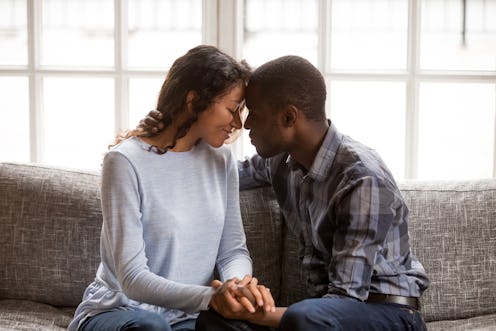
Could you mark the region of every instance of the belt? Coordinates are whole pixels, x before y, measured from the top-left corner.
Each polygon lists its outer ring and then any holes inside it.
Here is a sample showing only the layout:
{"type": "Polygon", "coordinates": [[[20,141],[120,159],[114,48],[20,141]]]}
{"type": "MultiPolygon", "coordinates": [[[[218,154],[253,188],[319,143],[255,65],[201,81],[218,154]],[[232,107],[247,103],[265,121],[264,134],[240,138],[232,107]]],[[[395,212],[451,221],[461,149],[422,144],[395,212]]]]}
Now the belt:
{"type": "Polygon", "coordinates": [[[375,293],[369,293],[368,300],[367,298],[366,302],[371,303],[392,303],[410,306],[416,310],[420,310],[420,306],[418,298],[414,297],[407,297],[403,296],[391,295],[375,293]]]}

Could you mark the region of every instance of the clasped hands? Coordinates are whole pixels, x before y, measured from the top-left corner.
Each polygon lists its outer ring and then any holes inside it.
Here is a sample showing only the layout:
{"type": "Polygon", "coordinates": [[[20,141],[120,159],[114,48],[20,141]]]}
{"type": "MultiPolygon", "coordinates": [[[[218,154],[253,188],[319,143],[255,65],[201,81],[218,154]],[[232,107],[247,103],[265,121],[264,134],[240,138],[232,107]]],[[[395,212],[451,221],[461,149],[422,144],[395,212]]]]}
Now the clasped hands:
{"type": "Polygon", "coordinates": [[[235,319],[241,319],[245,320],[249,319],[250,315],[256,312],[275,312],[275,303],[269,288],[258,284],[257,278],[247,275],[241,280],[234,278],[223,283],[217,279],[212,282],[212,286],[215,290],[209,305],[217,312],[226,318],[235,319]]]}

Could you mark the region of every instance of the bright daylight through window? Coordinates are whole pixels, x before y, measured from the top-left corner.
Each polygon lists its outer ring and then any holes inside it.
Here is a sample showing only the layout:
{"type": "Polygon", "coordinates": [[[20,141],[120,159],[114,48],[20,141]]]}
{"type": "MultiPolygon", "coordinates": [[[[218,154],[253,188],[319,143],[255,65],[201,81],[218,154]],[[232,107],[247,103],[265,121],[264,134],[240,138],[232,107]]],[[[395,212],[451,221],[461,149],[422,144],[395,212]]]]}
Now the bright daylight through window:
{"type": "MultiPolygon", "coordinates": [[[[327,113],[341,131],[377,150],[389,166],[397,179],[457,179],[496,176],[496,117],[496,0],[160,0],[39,0],[0,0],[0,161],[33,162],[99,170],[103,154],[120,129],[133,128],[148,111],[154,108],[160,86],[173,60],[192,47],[201,43],[214,44],[239,59],[246,59],[254,68],[281,55],[292,54],[303,56],[319,68],[326,78],[328,89],[327,113]]],[[[244,134],[233,147],[239,158],[256,152],[244,134]]]]}

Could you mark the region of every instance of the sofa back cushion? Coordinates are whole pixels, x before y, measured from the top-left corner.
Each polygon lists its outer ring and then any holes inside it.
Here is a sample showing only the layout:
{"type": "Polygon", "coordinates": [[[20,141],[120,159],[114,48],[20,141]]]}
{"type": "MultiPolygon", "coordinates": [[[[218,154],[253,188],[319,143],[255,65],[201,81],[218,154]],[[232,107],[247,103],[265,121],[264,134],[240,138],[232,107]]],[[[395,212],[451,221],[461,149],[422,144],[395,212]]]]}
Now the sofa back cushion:
{"type": "Polygon", "coordinates": [[[247,240],[247,244],[253,263],[253,275],[258,278],[260,283],[270,288],[273,296],[277,301],[280,295],[281,269],[281,265],[282,245],[281,247],[283,223],[279,207],[273,191],[271,187],[266,187],[257,189],[242,191],[240,193],[240,201],[242,217],[247,240]]]}
{"type": "Polygon", "coordinates": [[[426,321],[459,319],[496,313],[496,179],[450,182],[405,182],[399,185],[410,210],[410,238],[414,253],[424,266],[431,281],[430,287],[424,294],[422,300],[422,311],[426,321]]]}
{"type": "Polygon", "coordinates": [[[0,299],[25,299],[60,306],[76,306],[80,302],[84,289],[94,278],[99,261],[99,242],[102,219],[99,195],[99,178],[97,174],[32,165],[0,163],[0,299]]]}

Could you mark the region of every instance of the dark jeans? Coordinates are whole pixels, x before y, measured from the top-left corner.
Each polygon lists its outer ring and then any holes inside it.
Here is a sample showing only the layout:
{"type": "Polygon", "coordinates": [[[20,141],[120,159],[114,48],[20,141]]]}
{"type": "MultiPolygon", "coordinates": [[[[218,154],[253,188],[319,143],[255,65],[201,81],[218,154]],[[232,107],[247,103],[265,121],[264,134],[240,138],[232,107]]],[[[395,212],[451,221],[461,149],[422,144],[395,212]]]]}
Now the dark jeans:
{"type": "Polygon", "coordinates": [[[187,320],[170,326],[167,320],[155,313],[141,310],[122,310],[120,311],[112,311],[98,314],[84,321],[78,331],[190,331],[195,330],[195,320],[187,320]]]}
{"type": "Polygon", "coordinates": [[[226,319],[212,309],[206,311],[202,311],[197,319],[196,326],[196,331],[273,331],[277,329],[257,325],[249,323],[244,321],[238,320],[234,320],[226,319]]]}
{"type": "MultiPolygon", "coordinates": [[[[407,306],[387,303],[365,303],[349,298],[321,298],[317,299],[308,299],[291,305],[282,317],[280,326],[278,330],[285,331],[335,331],[363,330],[372,331],[400,331],[404,330],[419,331],[426,331],[426,326],[419,312],[407,306]]],[[[197,320],[196,331],[218,331],[222,330],[243,331],[274,330],[269,328],[254,327],[248,323],[224,319],[215,312],[210,311],[201,313],[197,320]]]]}

